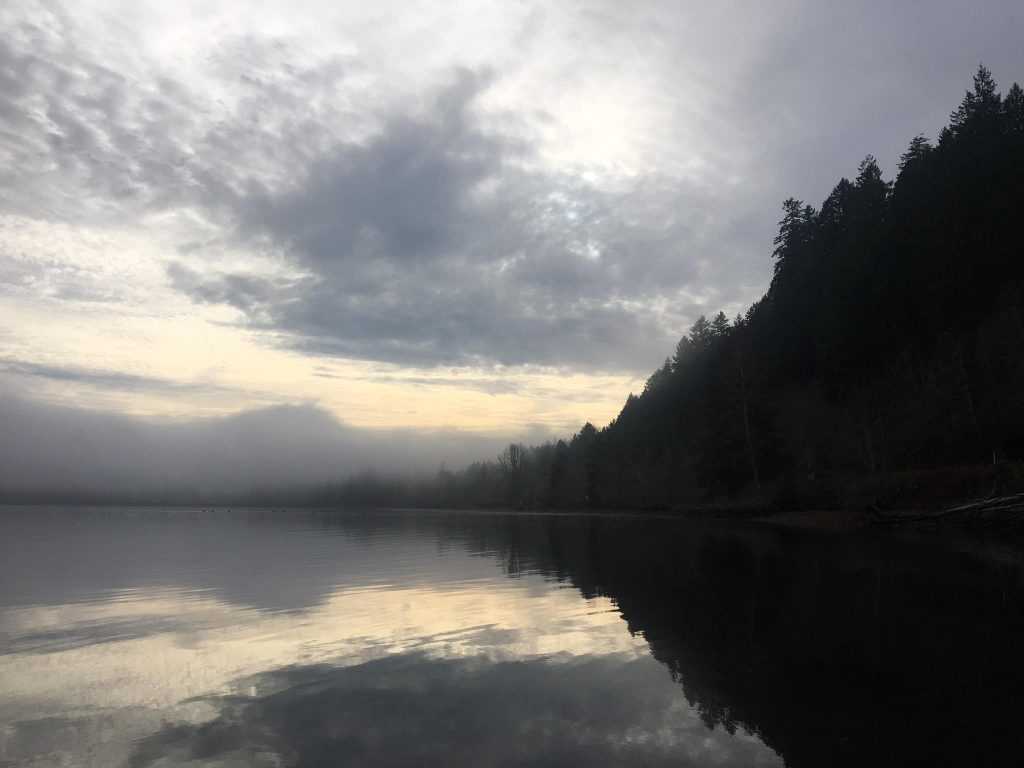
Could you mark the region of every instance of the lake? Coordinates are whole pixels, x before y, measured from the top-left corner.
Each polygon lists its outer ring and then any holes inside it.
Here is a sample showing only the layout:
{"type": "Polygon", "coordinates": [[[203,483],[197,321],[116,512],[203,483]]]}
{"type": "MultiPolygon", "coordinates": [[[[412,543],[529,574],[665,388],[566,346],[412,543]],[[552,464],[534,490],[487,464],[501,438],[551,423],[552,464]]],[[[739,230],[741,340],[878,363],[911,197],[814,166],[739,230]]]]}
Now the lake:
{"type": "Polygon", "coordinates": [[[931,533],[822,533],[759,525],[696,523],[650,517],[439,512],[303,512],[24,508],[0,508],[0,766],[640,766],[1019,765],[1023,753],[1024,549],[1003,540],[962,539],[931,533]]]}

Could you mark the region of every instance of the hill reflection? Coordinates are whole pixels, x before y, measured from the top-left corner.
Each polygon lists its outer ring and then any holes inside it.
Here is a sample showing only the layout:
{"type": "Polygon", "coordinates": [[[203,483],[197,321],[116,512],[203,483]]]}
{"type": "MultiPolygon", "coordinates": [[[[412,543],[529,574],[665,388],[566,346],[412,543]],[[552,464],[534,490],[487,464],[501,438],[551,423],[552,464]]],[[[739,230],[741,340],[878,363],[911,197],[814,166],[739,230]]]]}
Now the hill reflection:
{"type": "Polygon", "coordinates": [[[793,766],[852,765],[1018,765],[1024,744],[1018,710],[1024,679],[1019,660],[1024,638],[1024,595],[1021,562],[1012,549],[992,552],[979,545],[958,548],[939,539],[817,534],[760,527],[682,526],[666,521],[595,517],[509,517],[493,522],[477,518],[442,518],[447,537],[462,537],[471,548],[498,553],[512,573],[531,568],[572,582],[586,596],[607,596],[617,604],[631,631],[643,634],[654,657],[668,668],[709,728],[748,728],[793,766]]]}

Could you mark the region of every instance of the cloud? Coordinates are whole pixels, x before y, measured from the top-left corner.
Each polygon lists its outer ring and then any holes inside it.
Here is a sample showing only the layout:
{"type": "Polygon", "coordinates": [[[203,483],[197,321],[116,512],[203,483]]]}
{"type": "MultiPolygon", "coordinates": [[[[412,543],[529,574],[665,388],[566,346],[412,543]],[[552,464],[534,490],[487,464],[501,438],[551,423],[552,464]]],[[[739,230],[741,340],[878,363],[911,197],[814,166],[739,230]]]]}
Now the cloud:
{"type": "MultiPolygon", "coordinates": [[[[587,371],[650,371],[698,313],[739,310],[765,287],[778,202],[792,194],[816,202],[869,151],[890,165],[911,135],[938,130],[980,59],[1008,80],[1020,71],[1021,12],[1007,0],[974,14],[954,1],[929,9],[852,5],[836,8],[794,0],[766,8],[593,2],[585,11],[481,8],[478,16],[450,18],[403,8],[403,23],[381,24],[348,9],[324,15],[323,31],[288,23],[280,8],[225,27],[184,24],[188,61],[108,41],[83,11],[26,2],[2,16],[8,33],[0,43],[0,206],[9,213],[58,221],[153,221],[171,213],[206,231],[185,232],[162,264],[170,288],[201,306],[230,307],[239,326],[301,353],[419,366],[550,366],[587,371]],[[415,53],[425,30],[449,32],[430,52],[415,53]],[[225,243],[252,258],[224,258],[225,243]]],[[[28,291],[47,282],[0,255],[0,277],[28,291]]],[[[67,269],[59,297],[70,300],[96,295],[86,276],[67,269]]],[[[162,16],[150,10],[120,24],[149,33],[162,16]]]]}
{"type": "MultiPolygon", "coordinates": [[[[497,377],[492,378],[465,376],[431,376],[415,375],[403,376],[383,374],[376,374],[363,379],[377,383],[402,384],[425,387],[450,387],[480,391],[493,395],[520,393],[523,389],[523,384],[519,381],[504,379],[497,377]]],[[[331,373],[317,372],[317,376],[331,377],[331,373]]]]}
{"type": "Polygon", "coordinates": [[[269,765],[284,760],[301,766],[353,762],[365,765],[467,765],[480,766],[633,764],[654,766],[774,764],[778,759],[752,738],[732,738],[722,730],[708,731],[694,711],[679,705],[680,694],[660,665],[648,659],[625,661],[609,656],[566,661],[492,663],[481,659],[441,660],[410,652],[344,668],[313,664],[281,669],[238,681],[235,687],[257,694],[213,699],[221,713],[208,723],[170,725],[140,741],[128,765],[137,768],[182,760],[213,764],[233,759],[262,759],[269,765]]]}
{"type": "MultiPolygon", "coordinates": [[[[346,91],[346,72],[359,65],[330,58],[304,61],[293,44],[244,36],[222,42],[210,57],[209,75],[229,88],[229,102],[212,101],[157,68],[127,79],[77,44],[78,31],[72,18],[56,13],[21,20],[0,52],[0,61],[21,85],[9,93],[2,110],[12,133],[35,138],[31,146],[9,141],[12,164],[34,173],[3,179],[8,211],[63,220],[124,219],[164,211],[194,209],[226,239],[253,253],[275,252],[282,268],[276,275],[223,263],[220,256],[192,240],[166,268],[171,286],[198,302],[236,308],[245,327],[267,332],[267,339],[313,354],[415,365],[549,365],[610,370],[645,370],[672,344],[677,319],[649,303],[675,300],[675,290],[696,276],[679,254],[679,234],[698,226],[704,212],[681,215],[670,202],[674,180],[642,179],[611,189],[542,166],[532,127],[516,112],[480,108],[479,102],[501,77],[492,70],[458,68],[418,100],[382,106],[362,93],[346,91]],[[354,98],[367,105],[362,115],[346,105],[354,98]]],[[[674,314],[694,311],[683,301],[674,314]]],[[[81,294],[65,284],[63,297],[81,294]]],[[[64,283],[76,278],[65,268],[64,283]]]]}
{"type": "Polygon", "coordinates": [[[0,357],[0,372],[9,376],[35,378],[67,383],[91,386],[114,391],[156,392],[184,394],[191,392],[204,392],[219,391],[236,394],[241,394],[237,389],[215,385],[204,382],[189,382],[112,370],[106,370],[67,365],[54,365],[0,357]]]}
{"type": "Polygon", "coordinates": [[[0,176],[0,199],[6,212],[59,220],[93,220],[123,215],[146,205],[165,205],[175,198],[187,180],[182,164],[185,148],[175,135],[188,136],[195,106],[188,95],[175,81],[159,78],[143,83],[135,82],[91,53],[77,40],[75,23],[59,4],[42,9],[29,3],[22,16],[7,8],[4,20],[6,33],[0,43],[0,176]]]}
{"type": "MultiPolygon", "coordinates": [[[[249,185],[278,182],[332,139],[334,126],[349,115],[337,91],[346,73],[339,56],[308,57],[297,42],[244,35],[223,37],[205,56],[204,79],[187,78],[170,62],[154,59],[125,39],[104,40],[69,8],[58,3],[28,2],[0,11],[6,34],[0,44],[0,202],[4,212],[55,221],[114,223],[132,221],[140,215],[198,208],[216,220],[221,208],[249,185]]],[[[131,34],[130,24],[96,8],[96,17],[109,23],[112,35],[131,34]]]]}
{"type": "MultiPolygon", "coordinates": [[[[341,145],[317,160],[284,191],[255,186],[232,202],[238,238],[267,239],[283,248],[297,271],[292,279],[220,271],[196,261],[171,263],[167,272],[174,286],[200,303],[227,304],[240,311],[249,327],[286,334],[285,343],[310,353],[414,365],[547,365],[624,370],[646,369],[672,344],[672,317],[651,303],[668,302],[696,274],[678,255],[679,234],[699,226],[700,211],[685,215],[670,209],[671,181],[646,179],[612,191],[575,178],[555,176],[529,167],[532,157],[522,139],[491,132],[473,106],[492,79],[486,74],[462,71],[433,97],[422,115],[391,114],[380,132],[364,143],[341,145]]],[[[694,307],[682,302],[673,311],[693,314],[694,307]]]]}
{"type": "Polygon", "coordinates": [[[0,639],[0,646],[5,654],[23,653],[39,654],[58,653],[106,643],[112,643],[142,638],[161,633],[189,630],[194,628],[186,621],[163,615],[152,615],[122,619],[109,619],[78,622],[71,626],[39,630],[0,639]]]}

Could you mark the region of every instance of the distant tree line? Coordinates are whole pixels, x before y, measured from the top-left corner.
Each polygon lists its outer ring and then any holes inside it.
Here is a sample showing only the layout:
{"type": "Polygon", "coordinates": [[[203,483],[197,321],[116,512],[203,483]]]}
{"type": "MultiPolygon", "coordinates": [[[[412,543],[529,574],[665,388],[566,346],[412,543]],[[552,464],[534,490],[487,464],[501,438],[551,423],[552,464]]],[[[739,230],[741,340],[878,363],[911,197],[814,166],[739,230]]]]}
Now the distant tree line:
{"type": "Polygon", "coordinates": [[[866,156],[853,180],[842,178],[818,208],[792,198],[785,201],[773,252],[774,272],[768,292],[741,316],[700,317],[638,395],[631,393],[617,418],[601,430],[588,423],[570,439],[531,448],[511,444],[500,457],[411,486],[366,476],[321,492],[322,501],[360,500],[445,506],[580,507],[679,507],[727,499],[777,499],[839,487],[844,480],[964,465],[999,464],[1024,458],[1024,91],[1015,83],[1003,97],[984,66],[935,143],[917,135],[902,155],[895,181],[886,181],[874,157],[866,156]]]}

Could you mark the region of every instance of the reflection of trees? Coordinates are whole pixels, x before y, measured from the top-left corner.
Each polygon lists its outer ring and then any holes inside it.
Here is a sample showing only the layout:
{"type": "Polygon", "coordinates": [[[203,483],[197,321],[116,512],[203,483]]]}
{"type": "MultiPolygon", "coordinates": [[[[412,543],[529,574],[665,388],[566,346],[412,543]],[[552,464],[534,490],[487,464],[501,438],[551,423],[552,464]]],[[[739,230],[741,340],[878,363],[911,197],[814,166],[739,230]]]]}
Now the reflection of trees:
{"type": "Polygon", "coordinates": [[[436,537],[462,539],[470,549],[500,556],[514,573],[534,570],[571,582],[587,596],[603,595],[615,600],[631,631],[641,633],[710,727],[749,728],[794,766],[851,765],[1016,765],[1024,751],[1024,732],[1015,724],[1024,675],[1018,663],[1024,637],[1024,595],[1020,562],[999,562],[947,549],[937,542],[812,534],[755,527],[684,527],[665,521],[603,517],[451,515],[432,518],[436,537]]]}
{"type": "Polygon", "coordinates": [[[928,755],[935,764],[1017,764],[1024,739],[1014,724],[1023,676],[1017,663],[1024,625],[1020,575],[918,547],[761,532],[742,535],[712,530],[697,536],[664,537],[639,524],[610,536],[594,535],[592,572],[599,574],[598,590],[615,599],[632,630],[642,631],[656,657],[668,667],[709,722],[730,728],[742,722],[795,765],[909,765],[928,755]]]}

